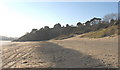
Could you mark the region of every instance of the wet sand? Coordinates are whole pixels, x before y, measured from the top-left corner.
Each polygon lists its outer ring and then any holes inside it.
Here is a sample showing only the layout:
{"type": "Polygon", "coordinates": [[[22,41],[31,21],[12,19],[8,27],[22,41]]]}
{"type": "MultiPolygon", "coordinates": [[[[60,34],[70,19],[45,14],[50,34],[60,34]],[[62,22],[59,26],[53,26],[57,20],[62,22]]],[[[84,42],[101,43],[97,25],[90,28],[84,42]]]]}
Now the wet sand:
{"type": "Polygon", "coordinates": [[[3,54],[2,61],[2,67],[5,68],[41,68],[109,68],[114,68],[118,67],[118,42],[117,37],[105,38],[95,39],[83,38],[79,38],[79,36],[77,36],[75,37],[63,40],[53,40],[45,41],[27,42],[13,42],[6,44],[2,46],[2,56],[3,54]]]}

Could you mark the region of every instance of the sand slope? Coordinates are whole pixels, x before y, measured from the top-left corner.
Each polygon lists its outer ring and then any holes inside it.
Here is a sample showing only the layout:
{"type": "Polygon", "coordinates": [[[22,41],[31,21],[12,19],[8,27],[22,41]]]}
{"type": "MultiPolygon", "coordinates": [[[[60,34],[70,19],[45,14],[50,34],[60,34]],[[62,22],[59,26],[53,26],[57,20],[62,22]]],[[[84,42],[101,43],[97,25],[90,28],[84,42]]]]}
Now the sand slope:
{"type": "Polygon", "coordinates": [[[1,63],[3,63],[2,67],[5,68],[30,68],[34,67],[39,68],[89,68],[93,67],[91,68],[112,67],[118,67],[118,42],[117,37],[107,38],[95,39],[83,38],[79,38],[79,36],[77,36],[75,37],[63,40],[54,40],[39,42],[13,42],[2,46],[3,50],[3,59],[2,57],[3,62],[1,63]]]}

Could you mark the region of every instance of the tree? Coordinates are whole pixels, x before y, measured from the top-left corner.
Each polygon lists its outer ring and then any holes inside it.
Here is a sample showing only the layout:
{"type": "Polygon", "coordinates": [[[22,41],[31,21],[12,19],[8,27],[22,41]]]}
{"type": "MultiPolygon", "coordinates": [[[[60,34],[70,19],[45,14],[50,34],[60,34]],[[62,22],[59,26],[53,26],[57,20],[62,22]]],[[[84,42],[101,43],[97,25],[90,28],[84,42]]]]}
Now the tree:
{"type": "Polygon", "coordinates": [[[114,19],[112,20],[117,20],[118,19],[118,15],[114,13],[106,15],[105,15],[103,19],[103,21],[110,23],[111,20],[114,19]]]}
{"type": "Polygon", "coordinates": [[[49,26],[44,26],[44,29],[49,29],[49,26]]]}
{"type": "Polygon", "coordinates": [[[97,18],[93,17],[95,18],[91,19],[91,21],[97,20],[101,20],[101,18],[97,18]]]}
{"type": "Polygon", "coordinates": [[[40,30],[44,30],[43,26],[41,29],[40,27],[40,30]]]}
{"type": "Polygon", "coordinates": [[[95,17],[90,20],[90,25],[92,25],[100,23],[101,19],[102,18],[95,18],[95,17]]]}
{"type": "Polygon", "coordinates": [[[85,26],[90,26],[90,21],[86,21],[88,22],[85,22],[85,26]]]}
{"type": "Polygon", "coordinates": [[[78,27],[82,26],[82,24],[83,23],[79,22],[77,24],[78,27]]]}
{"type": "Polygon", "coordinates": [[[31,33],[35,33],[37,30],[38,29],[32,29],[31,33]]]}
{"type": "Polygon", "coordinates": [[[63,24],[63,29],[65,27],[63,24]]]}
{"type": "Polygon", "coordinates": [[[54,25],[54,28],[61,28],[61,24],[59,23],[58,23],[54,25]]]}
{"type": "Polygon", "coordinates": [[[115,22],[114,18],[113,20],[112,18],[110,21],[110,24],[114,24],[115,22]]]}
{"type": "Polygon", "coordinates": [[[69,24],[66,24],[66,27],[69,27],[69,24]]]}

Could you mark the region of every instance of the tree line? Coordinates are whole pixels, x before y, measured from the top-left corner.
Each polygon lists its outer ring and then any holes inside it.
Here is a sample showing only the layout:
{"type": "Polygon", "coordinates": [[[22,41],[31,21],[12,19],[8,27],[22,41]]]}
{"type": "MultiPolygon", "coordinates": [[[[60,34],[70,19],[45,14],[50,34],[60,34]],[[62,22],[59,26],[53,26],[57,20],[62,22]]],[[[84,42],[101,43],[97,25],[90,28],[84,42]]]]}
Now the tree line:
{"type": "Polygon", "coordinates": [[[118,18],[116,14],[109,14],[105,16],[104,17],[103,19],[94,17],[95,18],[93,18],[89,20],[84,23],[79,22],[75,24],[77,25],[75,26],[71,26],[68,24],[66,24],[65,28],[63,25],[62,27],[60,23],[55,24],[53,28],[49,28],[49,26],[44,26],[44,28],[40,28],[39,30],[37,29],[31,29],[33,30],[29,33],[27,33],[18,39],[14,41],[41,41],[48,40],[52,39],[61,35],[76,34],[81,34],[89,32],[94,31],[101,29],[110,27],[111,26],[120,24],[118,22],[118,18]]]}

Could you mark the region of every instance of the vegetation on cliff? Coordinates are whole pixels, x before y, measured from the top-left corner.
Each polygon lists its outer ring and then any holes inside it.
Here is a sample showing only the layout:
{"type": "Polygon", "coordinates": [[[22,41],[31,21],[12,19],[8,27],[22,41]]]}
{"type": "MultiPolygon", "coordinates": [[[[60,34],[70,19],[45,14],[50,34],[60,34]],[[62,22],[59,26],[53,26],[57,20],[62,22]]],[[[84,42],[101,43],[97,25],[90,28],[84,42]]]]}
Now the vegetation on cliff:
{"type": "Polygon", "coordinates": [[[38,29],[40,30],[36,29],[31,29],[33,30],[29,33],[27,33],[18,39],[14,41],[39,41],[48,40],[61,36],[73,34],[81,34],[91,32],[93,32],[86,35],[87,36],[91,36],[91,37],[93,36],[94,38],[97,37],[102,37],[111,35],[115,33],[116,33],[117,30],[114,28],[119,24],[118,19],[116,14],[109,14],[107,15],[102,19],[100,18],[95,18],[95,17],[89,20],[84,23],[79,22],[75,25],[77,26],[71,26],[68,24],[66,24],[65,28],[64,26],[62,27],[60,23],[55,24],[53,28],[49,28],[49,26],[46,26],[43,28],[38,29]],[[112,28],[111,29],[103,30],[110,27],[111,27],[112,25],[112,28]],[[96,32],[97,30],[101,30],[102,28],[102,31],[96,32]],[[96,34],[96,36],[95,36],[92,35],[96,34]]]}

